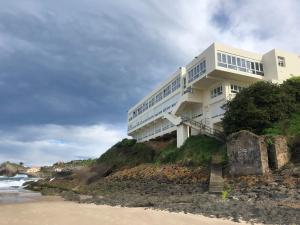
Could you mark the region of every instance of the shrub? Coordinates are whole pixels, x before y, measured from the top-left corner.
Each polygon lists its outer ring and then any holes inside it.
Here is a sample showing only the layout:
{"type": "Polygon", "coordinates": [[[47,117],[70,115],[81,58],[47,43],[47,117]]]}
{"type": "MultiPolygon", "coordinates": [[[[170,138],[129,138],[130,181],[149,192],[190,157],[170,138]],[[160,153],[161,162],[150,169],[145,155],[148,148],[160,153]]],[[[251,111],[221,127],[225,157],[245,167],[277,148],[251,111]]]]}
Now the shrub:
{"type": "Polygon", "coordinates": [[[243,90],[237,94],[235,98],[226,105],[227,110],[225,113],[223,120],[223,126],[226,134],[228,134],[242,130],[248,130],[257,134],[262,134],[265,129],[271,128],[274,123],[288,118],[292,113],[296,111],[296,94],[290,94],[287,88],[294,90],[292,93],[297,93],[298,81],[287,81],[285,85],[279,86],[279,85],[266,82],[258,82],[243,90]]]}
{"type": "Polygon", "coordinates": [[[175,143],[162,150],[157,156],[155,161],[158,163],[180,163],[187,166],[195,166],[207,164],[211,161],[212,154],[218,152],[223,155],[226,154],[226,149],[222,148],[222,143],[218,141],[213,138],[201,135],[193,136],[189,137],[181,148],[177,149],[175,143]]]}
{"type": "Polygon", "coordinates": [[[136,140],[126,139],[125,139],[115,145],[102,155],[97,161],[98,164],[103,163],[108,164],[106,165],[114,166],[114,168],[119,168],[125,166],[135,166],[144,163],[149,163],[153,162],[154,154],[155,156],[155,152],[154,150],[143,143],[136,143],[136,140]]]}

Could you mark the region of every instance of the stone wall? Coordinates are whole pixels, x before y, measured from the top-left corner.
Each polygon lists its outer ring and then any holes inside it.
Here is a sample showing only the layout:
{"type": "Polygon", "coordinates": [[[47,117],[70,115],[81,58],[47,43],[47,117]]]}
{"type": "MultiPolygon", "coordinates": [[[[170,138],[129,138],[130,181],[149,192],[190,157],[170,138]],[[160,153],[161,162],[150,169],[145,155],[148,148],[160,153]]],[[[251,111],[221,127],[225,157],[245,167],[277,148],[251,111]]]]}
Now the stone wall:
{"type": "Polygon", "coordinates": [[[275,168],[278,169],[279,169],[289,162],[290,157],[288,147],[286,138],[283,136],[274,136],[276,137],[272,137],[272,144],[271,148],[274,152],[275,158],[275,168]]]}
{"type": "Polygon", "coordinates": [[[264,174],[269,171],[268,162],[268,158],[267,145],[264,140],[264,138],[256,135],[248,131],[241,131],[236,133],[235,133],[228,137],[227,144],[227,150],[230,166],[230,173],[233,175],[243,175],[260,174],[264,174]]]}
{"type": "Polygon", "coordinates": [[[270,169],[279,169],[283,166],[289,161],[290,157],[287,142],[285,136],[273,136],[275,137],[259,136],[247,131],[244,130],[233,134],[228,137],[227,144],[227,152],[229,160],[230,168],[230,173],[233,175],[257,175],[264,174],[270,171],[270,169]]]}

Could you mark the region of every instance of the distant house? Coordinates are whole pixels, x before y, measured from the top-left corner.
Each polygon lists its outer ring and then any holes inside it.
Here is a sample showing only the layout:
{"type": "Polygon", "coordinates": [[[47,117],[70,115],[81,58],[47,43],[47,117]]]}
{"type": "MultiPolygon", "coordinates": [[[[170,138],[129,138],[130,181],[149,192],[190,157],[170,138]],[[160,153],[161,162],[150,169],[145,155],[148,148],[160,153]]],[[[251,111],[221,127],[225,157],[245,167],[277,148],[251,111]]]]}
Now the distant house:
{"type": "Polygon", "coordinates": [[[222,129],[221,122],[224,112],[223,105],[234,97],[242,89],[257,81],[268,81],[276,83],[282,83],[283,81],[296,75],[300,75],[300,59],[299,55],[275,49],[263,54],[255,53],[232,47],[218,43],[214,43],[184,67],[180,67],[172,76],[132,107],[128,110],[128,135],[136,139],[140,142],[146,141],[176,131],[177,135],[177,146],[180,147],[189,136],[204,132],[215,134],[222,129]]]}

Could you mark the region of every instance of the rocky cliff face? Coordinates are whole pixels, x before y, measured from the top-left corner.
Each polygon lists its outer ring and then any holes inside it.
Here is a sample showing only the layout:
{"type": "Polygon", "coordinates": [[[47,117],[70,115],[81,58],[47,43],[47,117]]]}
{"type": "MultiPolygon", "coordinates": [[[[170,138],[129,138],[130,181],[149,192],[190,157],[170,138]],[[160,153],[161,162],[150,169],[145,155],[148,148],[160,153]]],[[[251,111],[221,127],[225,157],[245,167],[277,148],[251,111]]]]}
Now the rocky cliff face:
{"type": "Polygon", "coordinates": [[[26,171],[25,167],[24,167],[20,165],[8,162],[7,162],[0,164],[0,176],[6,176],[10,177],[14,176],[19,173],[24,173],[26,171]]]}

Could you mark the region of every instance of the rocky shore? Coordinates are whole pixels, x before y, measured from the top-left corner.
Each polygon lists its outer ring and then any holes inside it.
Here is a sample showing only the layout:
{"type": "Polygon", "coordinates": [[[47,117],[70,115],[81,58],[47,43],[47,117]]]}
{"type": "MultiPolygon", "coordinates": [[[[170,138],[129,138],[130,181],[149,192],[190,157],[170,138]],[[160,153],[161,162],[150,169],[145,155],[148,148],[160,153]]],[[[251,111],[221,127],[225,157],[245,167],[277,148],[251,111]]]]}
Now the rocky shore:
{"type": "Polygon", "coordinates": [[[91,183],[80,181],[78,173],[71,176],[48,179],[27,185],[29,189],[41,192],[48,195],[62,195],[65,199],[85,203],[90,203],[101,204],[116,206],[152,208],[174,212],[182,212],[222,218],[227,218],[237,221],[242,220],[255,223],[278,224],[299,224],[300,218],[300,165],[288,165],[283,169],[264,176],[246,176],[234,179],[229,176],[225,177],[226,186],[222,195],[208,194],[208,168],[204,167],[187,167],[176,165],[166,165],[162,166],[154,165],[142,165],[129,169],[125,169],[109,175],[91,183]]]}

